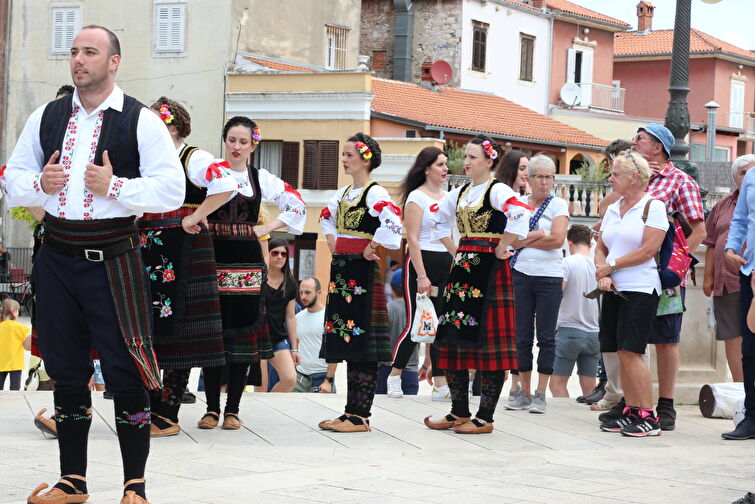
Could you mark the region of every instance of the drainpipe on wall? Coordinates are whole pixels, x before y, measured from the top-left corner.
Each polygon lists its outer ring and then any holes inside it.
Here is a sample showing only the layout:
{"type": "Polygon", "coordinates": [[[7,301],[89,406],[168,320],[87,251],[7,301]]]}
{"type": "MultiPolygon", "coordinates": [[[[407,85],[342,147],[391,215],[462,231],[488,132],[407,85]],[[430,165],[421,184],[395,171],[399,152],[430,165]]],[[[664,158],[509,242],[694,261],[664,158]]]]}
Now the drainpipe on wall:
{"type": "Polygon", "coordinates": [[[554,45],[554,23],[555,15],[548,13],[550,27],[549,32],[550,41],[549,39],[550,49],[547,51],[548,55],[547,78],[547,92],[545,102],[545,114],[550,115],[551,111],[549,106],[550,104],[550,97],[552,81],[551,82],[552,74],[552,64],[554,45]]]}
{"type": "Polygon", "coordinates": [[[710,101],[704,105],[708,113],[708,118],[706,140],[706,156],[705,158],[707,162],[713,161],[715,149],[717,125],[716,123],[717,109],[721,106],[714,101],[710,101]]]}
{"type": "Polygon", "coordinates": [[[393,0],[395,10],[394,51],[394,79],[408,82],[412,82],[412,61],[413,41],[414,15],[412,7],[412,0],[393,0]]]}

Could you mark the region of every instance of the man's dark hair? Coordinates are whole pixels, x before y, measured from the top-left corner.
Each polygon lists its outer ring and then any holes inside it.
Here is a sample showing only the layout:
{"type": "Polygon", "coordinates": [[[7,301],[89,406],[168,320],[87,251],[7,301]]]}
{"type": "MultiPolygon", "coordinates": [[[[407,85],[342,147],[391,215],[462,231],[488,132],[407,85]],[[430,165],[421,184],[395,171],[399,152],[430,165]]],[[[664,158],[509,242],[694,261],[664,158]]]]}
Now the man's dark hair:
{"type": "Polygon", "coordinates": [[[117,36],[109,29],[105,27],[99,25],[91,24],[93,25],[88,25],[81,28],[81,31],[88,29],[99,29],[103,30],[107,33],[110,43],[110,56],[115,55],[121,56],[121,48],[119,40],[117,36]]]}
{"type": "Polygon", "coordinates": [[[604,149],[604,154],[612,163],[614,159],[621,151],[626,151],[632,148],[632,144],[628,141],[623,139],[616,139],[607,145],[604,149]]]}
{"type": "Polygon", "coordinates": [[[314,282],[316,291],[320,291],[321,289],[321,285],[320,280],[313,276],[308,276],[304,278],[300,283],[309,279],[312,279],[314,282]]]}
{"type": "Polygon", "coordinates": [[[398,261],[392,260],[390,264],[391,269],[392,268],[396,266],[398,266],[401,264],[398,261]]]}
{"type": "Polygon", "coordinates": [[[74,87],[71,85],[62,85],[58,90],[55,95],[56,98],[64,96],[71,95],[74,93],[74,87]]]}
{"type": "Polygon", "coordinates": [[[580,224],[574,224],[568,229],[566,239],[574,244],[581,244],[585,245],[590,246],[591,242],[591,233],[590,228],[584,225],[580,224]]]}

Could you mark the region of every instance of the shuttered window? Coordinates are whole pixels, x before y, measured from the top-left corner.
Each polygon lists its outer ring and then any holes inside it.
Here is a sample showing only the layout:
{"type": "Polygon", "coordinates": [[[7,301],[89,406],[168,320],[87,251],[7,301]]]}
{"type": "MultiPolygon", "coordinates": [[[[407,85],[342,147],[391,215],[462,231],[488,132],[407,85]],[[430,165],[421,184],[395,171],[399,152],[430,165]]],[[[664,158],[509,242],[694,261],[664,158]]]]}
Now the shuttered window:
{"type": "Polygon", "coordinates": [[[330,140],[304,140],[304,155],[303,178],[302,188],[307,189],[332,190],[337,189],[338,176],[339,142],[330,140]]]}
{"type": "Polygon", "coordinates": [[[170,4],[171,3],[157,4],[155,8],[155,52],[184,52],[185,17],[185,4],[181,3],[170,4]]]}
{"type": "Polygon", "coordinates": [[[484,72],[486,68],[486,50],[487,36],[489,25],[478,21],[473,21],[473,33],[472,70],[484,72]]]}
{"type": "Polygon", "coordinates": [[[533,70],[534,50],[535,38],[528,35],[520,34],[520,73],[519,80],[531,82],[533,81],[533,70]]]}
{"type": "Polygon", "coordinates": [[[289,184],[296,189],[298,185],[299,142],[289,142],[274,140],[263,140],[258,146],[254,153],[254,164],[257,168],[265,169],[289,184]]]}
{"type": "Polygon", "coordinates": [[[80,29],[80,7],[55,7],[51,9],[51,24],[52,28],[51,35],[51,54],[68,54],[72,45],[73,39],[80,29]]]}

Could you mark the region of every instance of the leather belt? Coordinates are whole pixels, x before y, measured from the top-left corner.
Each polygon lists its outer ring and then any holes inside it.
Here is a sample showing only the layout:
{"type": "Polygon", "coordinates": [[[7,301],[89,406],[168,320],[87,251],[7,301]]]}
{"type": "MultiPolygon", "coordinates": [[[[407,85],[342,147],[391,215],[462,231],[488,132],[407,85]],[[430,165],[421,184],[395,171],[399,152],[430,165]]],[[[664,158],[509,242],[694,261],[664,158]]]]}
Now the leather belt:
{"type": "Polygon", "coordinates": [[[105,247],[87,246],[75,245],[58,239],[49,234],[43,237],[43,245],[53,251],[72,257],[81,257],[93,262],[103,262],[104,260],[119,256],[137,248],[138,242],[135,235],[125,237],[118,241],[105,247]]]}

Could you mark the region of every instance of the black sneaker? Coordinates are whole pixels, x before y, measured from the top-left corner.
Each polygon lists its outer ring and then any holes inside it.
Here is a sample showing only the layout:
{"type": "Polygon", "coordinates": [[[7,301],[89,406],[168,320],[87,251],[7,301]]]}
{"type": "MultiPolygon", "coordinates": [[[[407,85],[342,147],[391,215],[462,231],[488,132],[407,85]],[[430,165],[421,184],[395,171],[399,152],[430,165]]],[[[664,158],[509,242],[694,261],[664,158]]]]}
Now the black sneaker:
{"type": "Polygon", "coordinates": [[[188,390],[185,390],[185,391],[182,398],[182,404],[192,404],[196,403],[197,398],[195,397],[197,396],[188,390]]]}
{"type": "Polygon", "coordinates": [[[622,432],[624,428],[634,423],[639,418],[632,412],[627,412],[618,418],[601,423],[600,429],[605,432],[622,432]]]}
{"type": "Polygon", "coordinates": [[[734,504],[755,504],[755,494],[751,492],[748,492],[745,496],[731,503],[734,504]]]}
{"type": "Polygon", "coordinates": [[[599,422],[603,423],[608,421],[615,420],[623,416],[623,412],[626,406],[625,399],[622,397],[617,404],[608,411],[600,414],[598,418],[599,422]]]}
{"type": "Polygon", "coordinates": [[[600,382],[591,392],[585,395],[578,396],[576,399],[577,402],[591,404],[598,401],[604,397],[605,393],[605,382],[600,382]]]}
{"type": "Polygon", "coordinates": [[[658,419],[650,416],[646,417],[643,419],[636,416],[634,418],[634,422],[624,427],[620,432],[623,436],[635,437],[658,436],[662,433],[658,419]]]}
{"type": "Polygon", "coordinates": [[[675,429],[676,411],[673,405],[673,399],[659,398],[656,410],[661,430],[667,431],[671,431],[675,429]]]}

